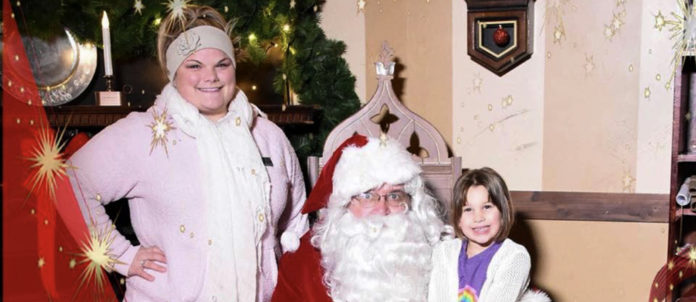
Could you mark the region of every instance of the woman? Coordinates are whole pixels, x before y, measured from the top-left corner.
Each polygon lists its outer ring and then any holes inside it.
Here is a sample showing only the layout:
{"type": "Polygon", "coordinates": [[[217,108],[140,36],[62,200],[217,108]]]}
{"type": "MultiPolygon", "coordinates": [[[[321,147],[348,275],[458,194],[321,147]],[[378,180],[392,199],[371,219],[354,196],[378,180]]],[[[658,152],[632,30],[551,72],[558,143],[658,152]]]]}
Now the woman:
{"type": "Polygon", "coordinates": [[[287,139],[279,128],[263,117],[236,86],[234,52],[223,17],[211,7],[189,5],[178,18],[171,14],[161,23],[158,40],[158,58],[170,81],[146,113],[133,113],[100,132],[71,158],[71,181],[87,223],[112,240],[109,255],[114,258],[113,269],[127,277],[125,298],[129,301],[265,301],[270,299],[277,276],[276,258],[280,256],[277,235],[282,234],[283,245],[297,246],[299,237],[308,229],[307,217],[300,212],[305,199],[304,186],[298,161],[287,139]],[[112,224],[102,205],[122,198],[128,198],[132,225],[141,245],[135,247],[118,232],[110,232],[112,224]]]}

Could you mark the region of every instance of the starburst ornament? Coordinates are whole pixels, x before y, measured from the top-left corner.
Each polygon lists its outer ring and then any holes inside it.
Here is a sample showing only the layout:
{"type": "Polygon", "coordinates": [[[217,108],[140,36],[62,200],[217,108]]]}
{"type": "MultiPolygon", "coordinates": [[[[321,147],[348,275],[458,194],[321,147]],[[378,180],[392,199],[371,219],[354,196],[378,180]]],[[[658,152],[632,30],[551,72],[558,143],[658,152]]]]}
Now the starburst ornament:
{"type": "Polygon", "coordinates": [[[168,154],[167,144],[168,140],[167,134],[170,130],[175,129],[172,122],[168,120],[166,108],[159,116],[154,110],[153,113],[153,122],[148,125],[152,132],[151,148],[150,153],[151,154],[155,147],[159,145],[163,146],[165,150],[165,154],[169,155],[168,154]]]}
{"type": "Polygon", "coordinates": [[[65,142],[61,143],[65,128],[59,134],[56,138],[55,133],[43,126],[39,131],[36,140],[37,146],[34,147],[31,157],[27,159],[33,162],[31,168],[37,168],[31,179],[32,184],[31,193],[38,186],[46,188],[50,194],[51,198],[55,198],[56,183],[58,178],[67,175],[65,171],[70,166],[66,164],[60,151],[64,148],[65,142]]]}
{"type": "Polygon", "coordinates": [[[692,246],[689,251],[688,254],[689,263],[692,267],[696,267],[696,248],[692,246]]]}
{"type": "Polygon", "coordinates": [[[93,280],[98,290],[103,293],[106,278],[102,271],[110,272],[114,270],[114,265],[123,263],[117,260],[111,253],[111,245],[115,237],[112,234],[115,227],[111,225],[100,231],[93,222],[90,226],[90,235],[87,241],[82,243],[80,256],[84,259],[79,264],[88,263],[82,272],[80,278],[81,278],[80,287],[86,282],[93,280]]]}
{"type": "Polygon", "coordinates": [[[142,8],[143,10],[145,6],[143,5],[142,0],[135,0],[133,8],[134,8],[135,12],[141,15],[142,15],[142,8]]]}
{"type": "Polygon", "coordinates": [[[180,20],[183,22],[184,18],[184,14],[183,10],[188,6],[189,0],[170,0],[167,4],[167,8],[170,13],[172,14],[173,18],[180,20]]]}
{"type": "Polygon", "coordinates": [[[670,78],[665,84],[665,89],[670,89],[672,81],[677,71],[677,67],[683,63],[684,56],[696,55],[696,13],[693,6],[683,0],[676,0],[680,9],[680,13],[672,12],[670,14],[672,18],[666,19],[659,12],[655,19],[655,27],[659,29],[665,26],[669,26],[670,40],[675,40],[672,47],[673,53],[671,62],[672,68],[672,72],[670,78]]]}

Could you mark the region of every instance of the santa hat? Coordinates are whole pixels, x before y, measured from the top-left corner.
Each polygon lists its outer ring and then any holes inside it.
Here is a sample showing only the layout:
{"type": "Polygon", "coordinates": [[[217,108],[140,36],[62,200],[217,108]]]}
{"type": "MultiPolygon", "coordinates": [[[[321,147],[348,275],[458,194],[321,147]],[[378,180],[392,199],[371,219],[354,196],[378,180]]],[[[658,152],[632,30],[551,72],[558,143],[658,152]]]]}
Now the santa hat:
{"type": "Polygon", "coordinates": [[[325,165],[303,208],[303,213],[312,212],[328,206],[344,206],[350,201],[351,197],[374,188],[378,187],[384,183],[393,184],[400,184],[408,182],[420,174],[421,169],[404,147],[395,140],[383,135],[379,138],[367,138],[359,134],[355,134],[340,145],[332,155],[325,165]]]}

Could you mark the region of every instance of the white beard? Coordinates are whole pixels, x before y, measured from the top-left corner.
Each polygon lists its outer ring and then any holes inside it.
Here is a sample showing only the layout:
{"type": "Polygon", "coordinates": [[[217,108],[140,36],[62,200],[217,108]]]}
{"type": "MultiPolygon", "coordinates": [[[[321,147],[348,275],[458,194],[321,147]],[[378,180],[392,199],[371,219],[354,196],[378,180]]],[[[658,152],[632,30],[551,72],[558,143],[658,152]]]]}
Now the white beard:
{"type": "Polygon", "coordinates": [[[327,233],[315,237],[322,254],[321,264],[325,271],[324,281],[334,302],[347,302],[364,301],[368,302],[399,301],[417,302],[426,301],[432,250],[424,230],[410,212],[406,214],[393,214],[386,216],[375,215],[358,219],[351,213],[347,211],[342,215],[337,215],[334,225],[326,229],[327,233]]]}

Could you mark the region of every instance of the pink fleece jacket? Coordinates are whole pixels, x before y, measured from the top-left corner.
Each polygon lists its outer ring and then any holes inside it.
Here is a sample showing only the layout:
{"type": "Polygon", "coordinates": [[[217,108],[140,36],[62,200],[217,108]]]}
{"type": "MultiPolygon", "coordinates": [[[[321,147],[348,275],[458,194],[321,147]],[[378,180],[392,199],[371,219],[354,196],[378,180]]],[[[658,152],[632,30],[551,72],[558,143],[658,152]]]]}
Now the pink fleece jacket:
{"type": "MultiPolygon", "coordinates": [[[[67,161],[76,169],[69,169],[71,182],[87,223],[105,231],[112,223],[106,214],[103,205],[122,198],[128,198],[133,229],[142,246],[158,246],[167,256],[167,273],[148,271],[157,278],[152,283],[138,276],[127,278],[126,300],[131,301],[197,301],[205,280],[206,248],[210,243],[206,235],[206,220],[202,197],[204,185],[200,180],[200,166],[195,139],[175,128],[167,132],[166,151],[163,145],[153,145],[153,131],[150,125],[154,123],[153,108],[158,114],[165,110],[163,102],[158,102],[146,112],[130,114],[97,134],[67,161]]],[[[271,217],[253,217],[270,222],[262,238],[263,253],[258,281],[257,301],[269,301],[278,275],[276,261],[281,253],[279,238],[284,231],[294,242],[308,230],[307,216],[300,213],[305,199],[304,183],[297,158],[282,130],[265,118],[256,117],[252,129],[252,134],[264,160],[271,183],[271,217]]],[[[114,232],[111,253],[120,262],[114,266],[116,271],[125,276],[139,246],[134,246],[120,234],[114,232]]]]}

